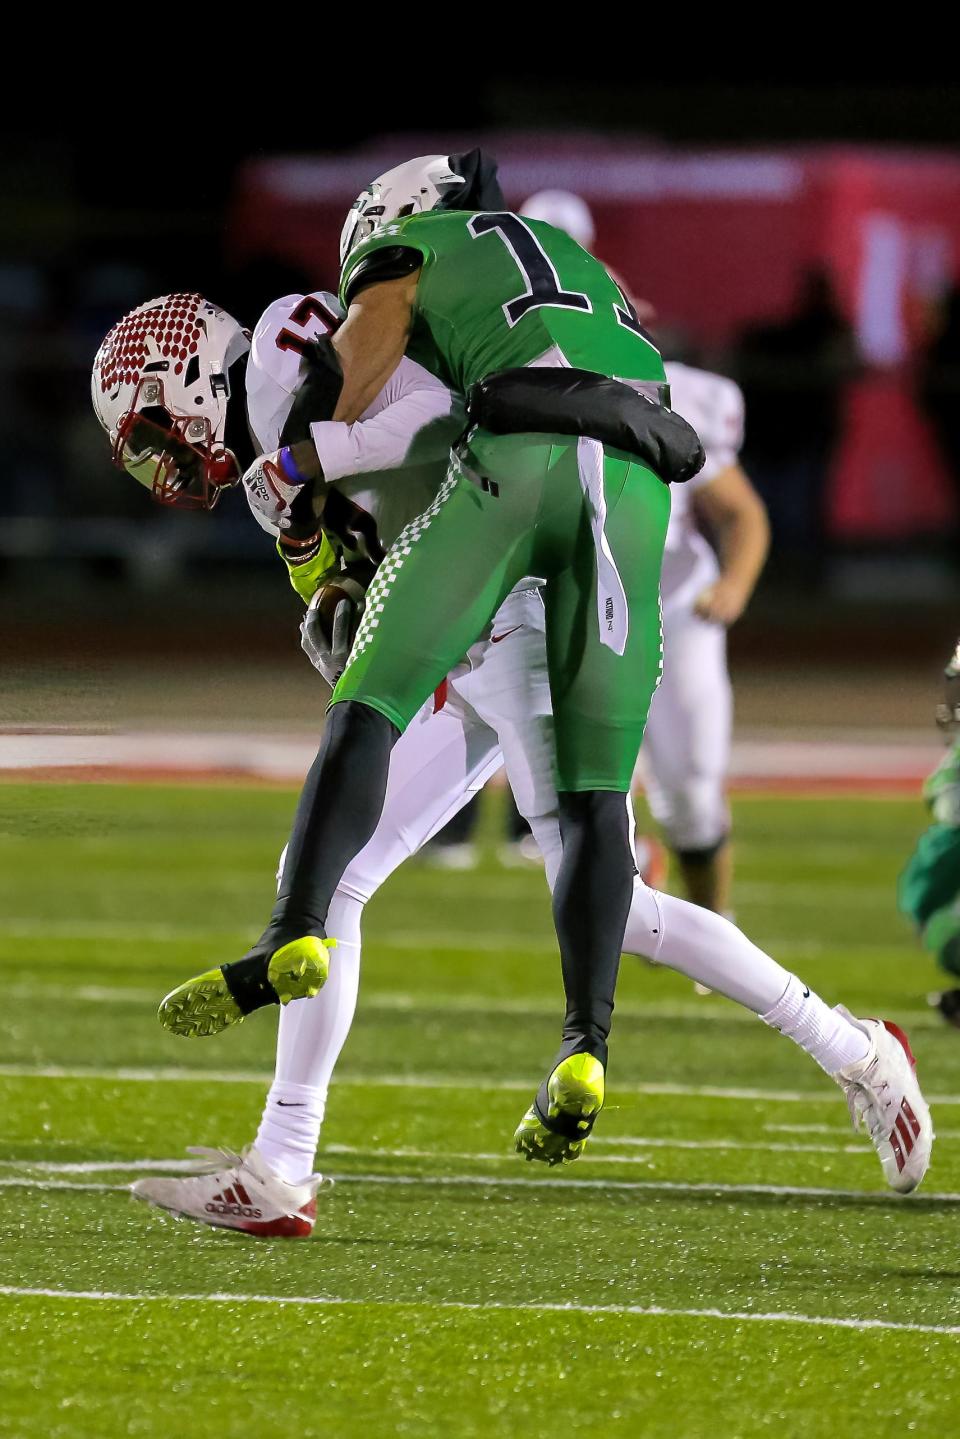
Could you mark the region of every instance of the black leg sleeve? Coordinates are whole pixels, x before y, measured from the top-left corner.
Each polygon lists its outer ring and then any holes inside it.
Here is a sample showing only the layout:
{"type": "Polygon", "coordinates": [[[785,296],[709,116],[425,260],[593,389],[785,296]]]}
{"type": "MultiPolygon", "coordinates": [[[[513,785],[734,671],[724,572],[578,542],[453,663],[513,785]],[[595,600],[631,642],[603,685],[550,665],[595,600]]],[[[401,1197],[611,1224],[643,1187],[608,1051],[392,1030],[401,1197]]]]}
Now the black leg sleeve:
{"type": "Polygon", "coordinates": [[[394,725],[378,712],[358,701],[344,701],[333,706],[328,716],[320,748],[303,787],[286,856],[279,891],[269,925],[249,956],[269,955],[286,942],[312,933],[325,938],[325,923],[332,896],[346,868],[372,836],[382,813],[391,751],[400,734],[394,725]]]}
{"type": "Polygon", "coordinates": [[[595,791],[559,794],[559,812],[563,857],[553,897],[553,912],[560,946],[567,1007],[563,1033],[564,1044],[557,1061],[572,1053],[589,1051],[606,1064],[607,1044],[624,933],[632,899],[635,868],[630,843],[627,798],[620,792],[595,791]]]}

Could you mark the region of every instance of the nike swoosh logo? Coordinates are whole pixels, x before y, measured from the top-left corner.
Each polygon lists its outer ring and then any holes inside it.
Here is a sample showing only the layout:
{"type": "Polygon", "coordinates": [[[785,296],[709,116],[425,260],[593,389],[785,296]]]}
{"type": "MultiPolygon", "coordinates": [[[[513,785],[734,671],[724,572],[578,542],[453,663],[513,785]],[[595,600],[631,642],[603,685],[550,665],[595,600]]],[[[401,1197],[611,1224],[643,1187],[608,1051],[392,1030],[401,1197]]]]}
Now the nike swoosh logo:
{"type": "Polygon", "coordinates": [[[286,1102],[282,1100],[275,1101],[279,1107],[305,1107],[305,1102],[286,1102]]]}
{"type": "Polygon", "coordinates": [[[491,637],[491,643],[497,644],[524,626],[518,625],[499,635],[491,637]]]}
{"type": "Polygon", "coordinates": [[[810,993],[809,989],[805,987],[803,991],[803,997],[809,997],[810,993]]]}

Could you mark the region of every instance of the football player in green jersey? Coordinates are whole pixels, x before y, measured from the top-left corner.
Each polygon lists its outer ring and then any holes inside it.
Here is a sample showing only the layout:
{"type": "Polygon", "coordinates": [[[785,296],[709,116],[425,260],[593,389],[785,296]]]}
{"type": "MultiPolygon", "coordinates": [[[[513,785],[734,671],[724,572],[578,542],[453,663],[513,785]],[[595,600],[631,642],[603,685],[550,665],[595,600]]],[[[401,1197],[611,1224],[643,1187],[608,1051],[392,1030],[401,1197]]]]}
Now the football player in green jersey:
{"type": "MultiPolygon", "coordinates": [[[[464,193],[464,176],[449,175],[412,186],[405,205],[373,188],[350,226],[340,290],[348,319],[311,352],[310,419],[356,420],[406,353],[467,397],[468,424],[436,501],[399,536],[377,573],[346,670],[335,690],[320,751],[303,789],[271,922],[245,958],[190,981],[165,1000],[164,1021],[181,1033],[209,1033],[276,999],[270,965],[323,967],[329,901],[344,869],[372,835],[381,811],[391,748],[422,703],[482,632],[508,592],[527,575],[545,579],[546,638],[554,715],[563,860],[553,898],[566,998],[562,1045],[517,1135],[518,1149],[551,1163],[578,1155],[603,1103],[607,1047],[619,958],[634,883],[628,795],[648,709],[662,667],[658,576],[670,506],[668,484],[691,477],[703,462],[699,441],[689,425],[669,410],[662,361],[623,294],[603,266],[560,230],[489,206],[489,197],[464,193]],[[419,213],[436,197],[460,207],[419,213]]],[[[257,463],[303,485],[322,485],[315,448],[291,430],[283,449],[257,463]]]]}
{"type": "Polygon", "coordinates": [[[937,997],[937,1006],[948,1022],[960,1027],[960,850],[960,642],[944,671],[946,690],[944,699],[937,709],[937,722],[950,741],[950,748],[924,785],[924,797],[933,821],[921,837],[900,878],[898,890],[899,908],[916,925],[925,948],[935,955],[939,965],[955,983],[937,997]]]}

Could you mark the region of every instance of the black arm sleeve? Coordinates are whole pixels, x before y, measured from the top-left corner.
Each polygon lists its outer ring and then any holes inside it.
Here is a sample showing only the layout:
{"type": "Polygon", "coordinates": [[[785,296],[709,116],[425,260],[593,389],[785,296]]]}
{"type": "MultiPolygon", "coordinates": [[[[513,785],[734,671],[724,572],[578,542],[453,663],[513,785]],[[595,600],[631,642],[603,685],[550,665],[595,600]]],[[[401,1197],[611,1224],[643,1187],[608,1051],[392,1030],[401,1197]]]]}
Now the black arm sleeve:
{"type": "Polygon", "coordinates": [[[375,250],[360,260],[350,277],[343,299],[348,307],[362,290],[373,284],[401,278],[413,273],[423,265],[423,255],[419,250],[406,246],[397,245],[383,247],[375,250]]]}
{"type": "Polygon", "coordinates": [[[304,352],[303,377],[294,399],[292,407],[280,433],[280,444],[286,446],[310,439],[309,427],[311,423],[332,419],[343,385],[343,374],[339,359],[329,336],[323,336],[309,343],[304,352]]]}

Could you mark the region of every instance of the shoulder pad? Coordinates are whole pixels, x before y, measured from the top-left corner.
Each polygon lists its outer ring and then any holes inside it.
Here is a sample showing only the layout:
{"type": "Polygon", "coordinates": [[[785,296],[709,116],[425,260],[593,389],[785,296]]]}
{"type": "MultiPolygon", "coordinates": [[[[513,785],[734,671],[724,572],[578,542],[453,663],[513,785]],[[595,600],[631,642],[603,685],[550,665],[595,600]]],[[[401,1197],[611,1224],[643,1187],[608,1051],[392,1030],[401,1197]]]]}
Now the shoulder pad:
{"type": "Polygon", "coordinates": [[[683,415],[697,430],[706,449],[737,453],[743,445],[744,419],[744,405],[742,393],[735,382],[724,376],[683,364],[669,362],[665,368],[671,388],[671,404],[675,411],[683,415]]]}

